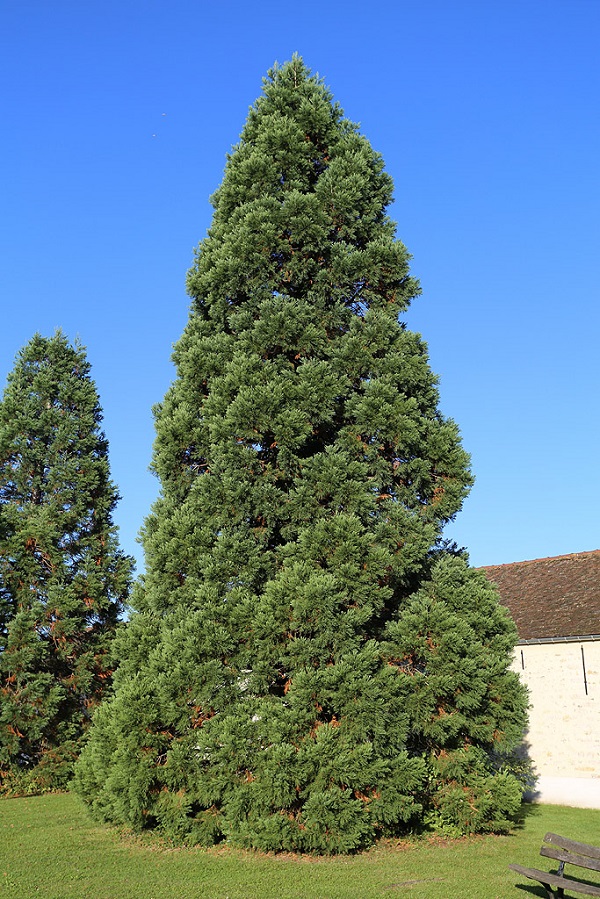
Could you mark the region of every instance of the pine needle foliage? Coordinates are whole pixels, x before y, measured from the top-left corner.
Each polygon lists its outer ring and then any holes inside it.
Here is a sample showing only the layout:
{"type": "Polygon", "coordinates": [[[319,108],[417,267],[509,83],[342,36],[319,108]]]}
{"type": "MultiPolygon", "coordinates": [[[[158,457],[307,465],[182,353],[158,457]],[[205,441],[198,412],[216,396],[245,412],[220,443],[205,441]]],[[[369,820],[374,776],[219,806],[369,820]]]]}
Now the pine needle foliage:
{"type": "Polygon", "coordinates": [[[120,552],[111,515],[119,496],[109,477],[108,444],[100,428],[102,413],[84,350],[58,332],[49,339],[36,334],[18,356],[0,405],[0,792],[41,791],[67,785],[94,707],[104,694],[111,677],[110,644],[130,586],[132,561],[120,552]]]}
{"type": "Polygon", "coordinates": [[[520,803],[521,784],[498,763],[521,738],[526,700],[508,667],[515,633],[492,588],[459,557],[441,550],[442,527],[457,513],[472,481],[456,425],[439,412],[437,386],[422,339],[398,321],[419,289],[387,212],[393,185],[378,155],[299,57],[270,71],[215,193],[213,221],[188,277],[191,317],[174,353],[178,376],[157,411],[154,466],[162,491],[142,531],[148,571],[134,601],[137,610],[121,640],[115,697],[100,709],[77,771],[76,788],[101,818],[139,828],[154,826],[173,839],[208,844],[222,840],[259,849],[347,852],[369,845],[377,836],[430,826],[472,830],[503,829],[520,803]]]}

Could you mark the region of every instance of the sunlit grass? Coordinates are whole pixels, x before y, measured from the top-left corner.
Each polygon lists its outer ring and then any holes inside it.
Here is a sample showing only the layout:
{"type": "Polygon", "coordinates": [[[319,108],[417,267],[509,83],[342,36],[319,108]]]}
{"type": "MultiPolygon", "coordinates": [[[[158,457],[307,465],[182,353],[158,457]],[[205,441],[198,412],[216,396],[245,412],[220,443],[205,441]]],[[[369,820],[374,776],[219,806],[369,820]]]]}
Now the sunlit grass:
{"type": "Polygon", "coordinates": [[[46,899],[340,899],[380,897],[413,897],[417,899],[512,899],[546,895],[541,888],[508,870],[509,862],[546,867],[546,861],[538,856],[543,835],[548,829],[600,846],[600,812],[554,806],[531,806],[522,825],[513,835],[453,841],[425,840],[381,845],[367,853],[351,857],[321,859],[266,855],[223,848],[217,850],[171,849],[153,841],[142,840],[93,823],[77,798],[68,794],[0,801],[0,896],[39,897],[46,899]]]}

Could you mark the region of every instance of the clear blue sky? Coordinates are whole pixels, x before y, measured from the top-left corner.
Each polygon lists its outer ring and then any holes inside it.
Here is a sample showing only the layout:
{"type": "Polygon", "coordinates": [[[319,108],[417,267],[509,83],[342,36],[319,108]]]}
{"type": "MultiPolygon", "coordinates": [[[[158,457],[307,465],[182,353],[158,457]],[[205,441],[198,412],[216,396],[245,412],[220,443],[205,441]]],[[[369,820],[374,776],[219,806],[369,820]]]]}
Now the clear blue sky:
{"type": "Polygon", "coordinates": [[[440,376],[442,410],[459,423],[477,480],[469,500],[446,534],[469,548],[473,565],[484,565],[600,548],[599,412],[600,176],[600,2],[593,0],[344,0],[252,3],[192,0],[6,0],[0,3],[2,238],[0,258],[0,382],[3,387],[17,352],[37,330],[48,336],[58,327],[85,343],[104,411],[113,478],[123,494],[116,516],[124,549],[143,559],[135,538],[159,486],[148,470],[153,438],[152,405],[161,400],[174,374],[169,355],[187,320],[186,272],[212,218],[208,197],[221,181],[226,153],[236,141],[268,67],[298,51],[382,155],[395,183],[396,201],[391,211],[424,290],[406,319],[429,343],[432,367],[440,376]]]}

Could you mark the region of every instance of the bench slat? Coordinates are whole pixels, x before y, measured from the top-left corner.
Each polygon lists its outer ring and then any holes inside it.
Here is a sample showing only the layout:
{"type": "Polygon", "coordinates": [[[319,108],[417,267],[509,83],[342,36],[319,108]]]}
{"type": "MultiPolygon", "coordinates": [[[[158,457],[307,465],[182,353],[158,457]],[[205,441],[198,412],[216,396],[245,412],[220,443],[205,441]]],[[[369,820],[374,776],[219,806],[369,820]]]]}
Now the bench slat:
{"type": "Polygon", "coordinates": [[[535,880],[545,885],[558,887],[580,893],[586,895],[600,897],[600,886],[596,886],[546,872],[541,870],[529,868],[514,864],[510,864],[509,868],[530,879],[535,880]]]}
{"type": "Polygon", "coordinates": [[[561,849],[557,849],[543,846],[540,851],[540,855],[549,858],[591,870],[600,872],[600,859],[586,857],[561,849]]]}
{"type": "Polygon", "coordinates": [[[556,834],[548,832],[544,838],[544,842],[549,843],[576,854],[582,856],[595,859],[600,859],[600,848],[580,842],[573,841],[556,834]]]}

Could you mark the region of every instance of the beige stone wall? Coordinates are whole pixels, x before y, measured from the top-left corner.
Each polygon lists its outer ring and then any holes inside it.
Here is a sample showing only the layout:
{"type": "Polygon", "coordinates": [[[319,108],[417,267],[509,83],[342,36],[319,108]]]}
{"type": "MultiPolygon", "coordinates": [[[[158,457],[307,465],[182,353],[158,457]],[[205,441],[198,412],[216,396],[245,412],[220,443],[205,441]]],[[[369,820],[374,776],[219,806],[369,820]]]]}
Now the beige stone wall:
{"type": "Polygon", "coordinates": [[[513,666],[530,690],[530,725],[525,737],[530,757],[534,762],[542,794],[544,785],[575,778],[591,781],[590,789],[600,791],[600,641],[517,645],[513,666]],[[583,647],[587,685],[587,694],[582,659],[583,647]]]}

